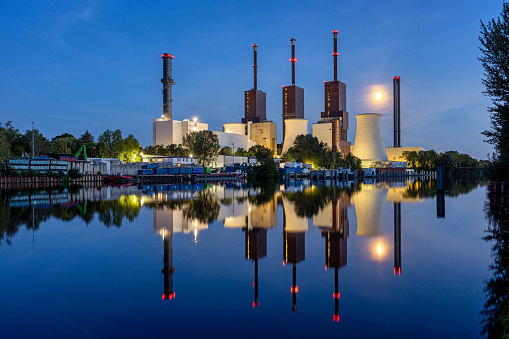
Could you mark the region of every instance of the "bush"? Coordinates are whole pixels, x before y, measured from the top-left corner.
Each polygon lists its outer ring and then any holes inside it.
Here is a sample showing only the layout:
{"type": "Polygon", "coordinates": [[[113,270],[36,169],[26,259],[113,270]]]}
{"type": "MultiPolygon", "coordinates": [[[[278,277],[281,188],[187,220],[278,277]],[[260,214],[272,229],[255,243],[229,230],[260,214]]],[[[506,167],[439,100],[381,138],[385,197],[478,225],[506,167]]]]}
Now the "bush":
{"type": "Polygon", "coordinates": [[[76,179],[82,177],[82,175],[79,171],[78,169],[72,169],[68,171],[68,175],[70,179],[76,179]]]}

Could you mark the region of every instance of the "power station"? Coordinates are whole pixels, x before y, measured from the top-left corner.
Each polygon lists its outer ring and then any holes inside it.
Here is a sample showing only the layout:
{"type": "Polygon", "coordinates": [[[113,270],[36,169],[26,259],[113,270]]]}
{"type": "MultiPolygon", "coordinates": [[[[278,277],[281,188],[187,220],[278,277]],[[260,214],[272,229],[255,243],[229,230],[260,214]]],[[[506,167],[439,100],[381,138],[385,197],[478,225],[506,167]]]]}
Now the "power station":
{"type": "Polygon", "coordinates": [[[258,69],[257,60],[257,44],[253,44],[253,55],[254,85],[252,89],[245,92],[245,116],[242,120],[243,123],[252,122],[257,123],[266,121],[266,93],[262,91],[257,89],[257,67],[258,69]]]}
{"type": "Polygon", "coordinates": [[[290,86],[283,86],[282,90],[283,106],[282,110],[283,132],[283,140],[285,140],[285,129],[286,131],[285,122],[288,119],[304,119],[304,89],[295,85],[295,64],[297,60],[295,56],[295,42],[296,40],[293,36],[290,40],[291,42],[291,58],[290,60],[292,68],[292,81],[290,86]]]}
{"type": "MultiPolygon", "coordinates": [[[[381,128],[382,114],[374,113],[356,115],[357,121],[357,131],[354,146],[348,141],[349,117],[346,102],[346,84],[338,79],[338,30],[333,30],[333,80],[324,81],[324,108],[317,122],[312,124],[312,135],[329,148],[335,149],[344,155],[352,153],[361,159],[364,167],[387,165],[391,161],[404,161],[403,152],[425,150],[420,147],[401,147],[401,113],[400,76],[393,76],[393,131],[394,141],[392,147],[384,147],[381,128]]],[[[276,154],[282,155],[292,147],[297,136],[308,133],[308,120],[304,118],[304,89],[296,85],[296,39],[291,37],[291,85],[282,86],[282,124],[283,139],[281,144],[277,145],[277,124],[267,119],[266,93],[258,89],[258,45],[255,43],[251,45],[253,49],[253,85],[251,89],[244,91],[244,115],[240,123],[225,123],[221,131],[214,131],[219,140],[220,147],[231,147],[234,152],[241,147],[246,150],[255,145],[261,145],[270,149],[276,154]]],[[[163,101],[161,118],[153,119],[153,145],[181,144],[185,135],[197,131],[208,130],[208,125],[194,118],[181,121],[175,120],[172,108],[172,86],[176,83],[172,77],[172,63],[174,56],[169,53],[163,53],[161,57],[163,61],[162,89],[163,101]]]]}
{"type": "Polygon", "coordinates": [[[337,72],[338,74],[337,59],[338,55],[337,46],[337,39],[338,31],[333,29],[333,62],[334,76],[333,81],[324,81],[324,109],[318,122],[312,126],[312,134],[329,147],[338,149],[342,154],[346,154],[350,153],[350,147],[351,143],[347,141],[348,121],[348,113],[346,107],[346,84],[338,80],[337,72]]]}
{"type": "Polygon", "coordinates": [[[172,77],[172,61],[174,57],[169,53],[165,53],[161,55],[163,62],[163,78],[160,80],[163,85],[162,93],[163,95],[163,104],[162,108],[163,112],[163,119],[167,119],[171,120],[173,118],[172,111],[172,87],[175,83],[172,77]]]}

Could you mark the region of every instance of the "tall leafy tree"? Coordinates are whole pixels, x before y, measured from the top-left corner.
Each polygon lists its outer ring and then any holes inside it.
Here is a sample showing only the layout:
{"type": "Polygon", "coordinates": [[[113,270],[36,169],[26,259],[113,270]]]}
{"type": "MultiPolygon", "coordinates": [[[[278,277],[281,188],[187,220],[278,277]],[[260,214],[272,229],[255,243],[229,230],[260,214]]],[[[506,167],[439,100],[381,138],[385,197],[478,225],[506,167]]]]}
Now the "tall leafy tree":
{"type": "Polygon", "coordinates": [[[114,131],[107,129],[104,133],[99,136],[98,139],[99,152],[101,157],[110,158],[118,158],[123,150],[123,140],[121,131],[118,129],[114,131]]]}
{"type": "Polygon", "coordinates": [[[486,24],[481,21],[481,32],[479,38],[481,44],[480,49],[482,55],[478,58],[482,63],[484,70],[484,78],[482,81],[485,87],[484,94],[490,97],[492,102],[492,106],[488,107],[491,122],[490,129],[483,132],[487,139],[486,141],[493,145],[495,149],[494,159],[500,163],[500,165],[505,167],[509,165],[509,4],[504,3],[502,12],[499,18],[493,19],[486,24]]]}
{"type": "Polygon", "coordinates": [[[137,139],[131,134],[130,134],[123,140],[122,151],[120,154],[120,157],[123,162],[134,162],[142,160],[139,154],[142,148],[141,147],[137,139]]]}
{"type": "Polygon", "coordinates": [[[198,158],[198,164],[205,165],[211,162],[219,150],[219,141],[217,135],[210,131],[206,130],[204,131],[196,131],[186,134],[183,139],[183,146],[187,148],[193,155],[198,158]]]}
{"type": "Polygon", "coordinates": [[[302,162],[312,163],[318,166],[322,166],[325,153],[326,149],[324,143],[319,141],[318,138],[314,137],[310,134],[303,134],[297,136],[294,141],[293,145],[287,152],[295,161],[302,162]]]}

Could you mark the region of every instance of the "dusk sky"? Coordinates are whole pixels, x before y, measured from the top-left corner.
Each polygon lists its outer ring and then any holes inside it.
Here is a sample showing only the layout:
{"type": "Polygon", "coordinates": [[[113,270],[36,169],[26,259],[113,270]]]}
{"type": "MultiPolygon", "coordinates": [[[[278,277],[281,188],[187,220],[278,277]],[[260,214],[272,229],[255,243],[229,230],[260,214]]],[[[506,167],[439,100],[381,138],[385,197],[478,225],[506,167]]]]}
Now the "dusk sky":
{"type": "Polygon", "coordinates": [[[338,79],[347,84],[347,107],[351,121],[348,138],[353,143],[355,139],[355,115],[370,112],[383,113],[382,127],[385,146],[392,145],[392,76],[401,76],[402,146],[418,146],[438,151],[457,150],[485,160],[492,147],[483,141],[482,131],[489,128],[488,98],[482,95],[482,67],[478,59],[480,20],[487,21],[500,15],[503,1],[391,1],[352,0],[348,1],[68,1],[4,1],[0,15],[1,44],[0,57],[0,120],[4,123],[10,120],[22,132],[31,128],[31,121],[49,139],[66,131],[78,137],[88,129],[96,138],[106,129],[120,129],[124,136],[134,134],[142,146],[152,145],[152,119],[161,117],[162,96],[161,91],[162,62],[160,55],[166,52],[174,54],[173,67],[173,116],[178,120],[196,116],[213,130],[221,130],[224,123],[239,122],[244,115],[244,91],[252,87],[252,43],[258,44],[258,88],[267,93],[267,118],[278,124],[278,142],[282,142],[281,123],[282,104],[281,87],[291,83],[290,38],[296,37],[296,84],[305,89],[305,118],[309,120],[309,132],[323,110],[324,82],[333,78],[333,30],[338,29],[338,79]],[[379,90],[384,93],[384,99],[375,104],[374,93],[379,90]]]}

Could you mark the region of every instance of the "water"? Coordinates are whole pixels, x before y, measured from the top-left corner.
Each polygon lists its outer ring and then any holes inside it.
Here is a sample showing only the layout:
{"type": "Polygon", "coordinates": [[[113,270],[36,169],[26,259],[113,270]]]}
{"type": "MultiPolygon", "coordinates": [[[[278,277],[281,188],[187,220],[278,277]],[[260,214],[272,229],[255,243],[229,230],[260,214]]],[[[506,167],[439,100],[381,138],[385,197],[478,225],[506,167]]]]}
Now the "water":
{"type": "Polygon", "coordinates": [[[278,186],[275,192],[231,185],[170,187],[112,188],[43,192],[2,192],[0,232],[0,288],[3,292],[0,313],[1,338],[36,337],[102,338],[113,337],[230,337],[239,338],[281,337],[290,338],[335,336],[340,337],[434,338],[445,337],[478,338],[483,327],[481,314],[486,298],[482,288],[490,277],[491,245],[483,239],[487,225],[483,210],[487,189],[482,183],[462,183],[450,186],[444,196],[436,196],[433,182],[352,183],[343,187],[319,187],[298,183],[292,186],[278,186]]]}

